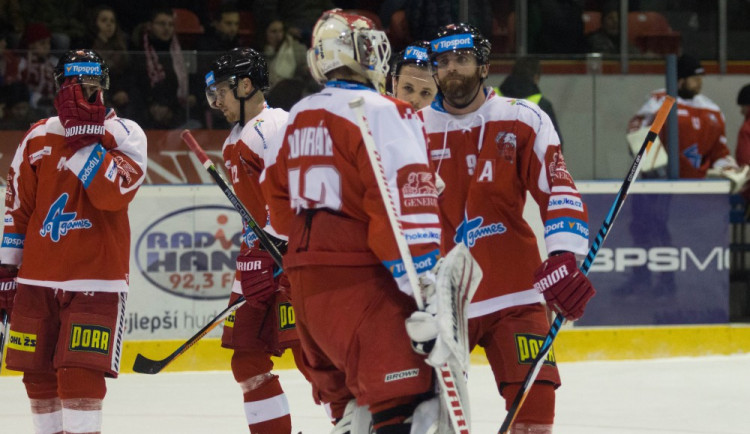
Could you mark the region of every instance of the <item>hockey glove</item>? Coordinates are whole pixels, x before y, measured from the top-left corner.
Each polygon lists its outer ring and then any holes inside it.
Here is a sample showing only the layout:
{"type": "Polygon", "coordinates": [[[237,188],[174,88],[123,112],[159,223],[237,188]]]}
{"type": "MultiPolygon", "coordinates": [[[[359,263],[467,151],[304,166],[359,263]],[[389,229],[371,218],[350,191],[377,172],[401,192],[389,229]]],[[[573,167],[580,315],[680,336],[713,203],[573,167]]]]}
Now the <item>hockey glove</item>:
{"type": "Polygon", "coordinates": [[[106,109],[103,103],[101,90],[97,91],[88,101],[84,96],[82,86],[78,84],[78,78],[70,78],[65,81],[58,92],[55,99],[54,104],[65,133],[65,143],[75,152],[84,147],[101,141],[105,133],[104,122],[106,109]]]}
{"type": "Polygon", "coordinates": [[[13,307],[17,284],[16,280],[17,272],[17,268],[9,266],[0,266],[0,311],[5,311],[10,318],[13,307]]]}
{"type": "Polygon", "coordinates": [[[575,321],[583,315],[586,304],[596,293],[591,283],[585,275],[578,270],[574,254],[569,251],[550,257],[534,272],[534,287],[543,294],[548,306],[568,320],[575,321]]]}
{"type": "Polygon", "coordinates": [[[274,277],[275,262],[268,252],[255,248],[243,251],[237,258],[237,268],[240,272],[241,289],[245,298],[250,305],[261,307],[267,305],[269,300],[276,291],[276,280],[274,277]]]}

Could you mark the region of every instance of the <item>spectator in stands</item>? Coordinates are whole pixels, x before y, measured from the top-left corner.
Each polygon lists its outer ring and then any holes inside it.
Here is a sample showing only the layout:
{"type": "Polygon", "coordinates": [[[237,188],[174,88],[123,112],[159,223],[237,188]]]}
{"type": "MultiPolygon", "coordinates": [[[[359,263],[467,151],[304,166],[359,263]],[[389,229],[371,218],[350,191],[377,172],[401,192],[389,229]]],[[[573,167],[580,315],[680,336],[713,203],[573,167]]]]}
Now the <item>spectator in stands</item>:
{"type": "Polygon", "coordinates": [[[256,21],[256,28],[261,29],[266,29],[269,23],[274,20],[279,19],[288,24],[288,33],[299,40],[303,41],[307,44],[311,37],[312,28],[318,19],[324,11],[335,8],[333,0],[254,0],[252,7],[252,11],[256,21]]]}
{"type": "Polygon", "coordinates": [[[1,20],[0,21],[0,86],[10,83],[18,79],[18,71],[19,59],[15,52],[9,49],[9,40],[12,28],[9,24],[1,20]]]}
{"type": "MultiPolygon", "coordinates": [[[[384,25],[388,26],[393,12],[404,8],[409,26],[409,32],[411,37],[416,40],[431,40],[439,28],[448,23],[459,21],[459,0],[385,0],[381,6],[379,13],[384,25]]],[[[469,12],[468,23],[476,26],[483,35],[492,35],[492,26],[493,12],[490,0],[468,0],[468,6],[469,12]]]]}
{"type": "Polygon", "coordinates": [[[739,92],[737,98],[737,103],[740,107],[740,111],[744,118],[744,122],[739,131],[736,150],[736,157],[738,165],[745,165],[750,164],[750,84],[746,84],[739,92]]]}
{"type": "MultiPolygon", "coordinates": [[[[240,19],[239,11],[234,3],[226,3],[221,6],[204,35],[199,39],[196,47],[198,51],[217,52],[227,51],[240,45],[239,37],[240,19]]],[[[211,59],[215,56],[205,55],[207,58],[211,59]]],[[[209,68],[200,68],[201,71],[210,69],[209,68]]],[[[210,60],[204,63],[209,64],[210,60]]]]}
{"type": "MultiPolygon", "coordinates": [[[[154,95],[159,95],[158,106],[168,106],[172,113],[184,112],[195,105],[195,96],[189,93],[189,77],[181,48],[175,33],[173,13],[171,9],[154,9],[150,18],[143,28],[140,38],[140,49],[144,52],[142,57],[135,62],[133,73],[133,78],[135,86],[134,91],[140,91],[139,100],[147,106],[145,112],[151,112],[150,104],[155,103],[154,95]]],[[[144,127],[148,129],[148,119],[139,119],[144,127]]]]}
{"type": "MultiPolygon", "coordinates": [[[[110,69],[110,88],[105,98],[109,101],[109,105],[117,110],[120,115],[128,111],[129,95],[129,90],[132,84],[129,62],[129,54],[125,34],[121,31],[113,8],[106,5],[99,5],[90,12],[87,22],[86,36],[75,44],[77,48],[92,48],[105,60],[110,69]]],[[[128,113],[127,117],[131,117],[132,113],[128,113]]]]}
{"type": "Polygon", "coordinates": [[[27,26],[21,41],[21,48],[28,50],[25,56],[20,59],[18,67],[18,77],[21,82],[25,83],[30,92],[30,103],[32,107],[41,111],[42,117],[49,117],[54,113],[53,100],[56,92],[53,70],[58,61],[57,57],[50,54],[51,48],[51,34],[45,25],[41,23],[32,23],[27,26]]]}
{"type": "MultiPolygon", "coordinates": [[[[619,0],[608,0],[604,2],[601,11],[601,27],[597,30],[587,35],[588,51],[606,54],[620,54],[620,31],[619,8],[619,0]]],[[[628,44],[628,51],[631,55],[635,54],[639,54],[639,50],[632,44],[628,44]]]]}
{"type": "Polygon", "coordinates": [[[145,129],[187,129],[202,128],[200,122],[186,118],[185,111],[175,107],[173,103],[174,99],[168,88],[163,87],[156,89],[148,94],[146,99],[147,111],[141,125],[145,129]]]}
{"type": "Polygon", "coordinates": [[[20,2],[23,15],[27,20],[33,18],[33,21],[44,23],[51,33],[51,44],[53,49],[58,50],[67,50],[70,46],[71,41],[83,37],[85,31],[85,27],[81,20],[85,15],[83,0],[37,0],[31,1],[25,0],[20,2]]]}
{"type": "Polygon", "coordinates": [[[307,47],[294,38],[287,30],[286,25],[280,20],[273,20],[268,24],[263,35],[263,53],[268,63],[269,81],[272,89],[279,81],[286,79],[298,79],[304,82],[312,80],[307,64],[307,47]]]}
{"type": "Polygon", "coordinates": [[[8,45],[12,47],[17,43],[19,38],[25,27],[25,20],[20,5],[20,0],[0,0],[0,15],[5,26],[9,27],[7,31],[9,35],[14,33],[15,37],[9,37],[8,45]]]}
{"type": "Polygon", "coordinates": [[[496,90],[499,95],[511,98],[519,98],[528,100],[538,105],[550,118],[559,138],[562,148],[562,136],[551,102],[543,96],[539,87],[539,83],[541,75],[541,69],[539,60],[531,57],[522,57],[517,60],[514,65],[511,72],[496,90]]]}
{"type": "Polygon", "coordinates": [[[18,82],[0,87],[0,103],[3,107],[2,114],[0,118],[0,130],[19,130],[23,131],[28,130],[31,125],[43,117],[43,116],[31,107],[29,102],[30,98],[30,94],[26,86],[22,83],[18,82]]]}
{"type": "Polygon", "coordinates": [[[582,17],[583,11],[580,0],[531,0],[528,5],[529,25],[528,52],[538,54],[568,54],[583,53],[587,49],[582,17]]]}

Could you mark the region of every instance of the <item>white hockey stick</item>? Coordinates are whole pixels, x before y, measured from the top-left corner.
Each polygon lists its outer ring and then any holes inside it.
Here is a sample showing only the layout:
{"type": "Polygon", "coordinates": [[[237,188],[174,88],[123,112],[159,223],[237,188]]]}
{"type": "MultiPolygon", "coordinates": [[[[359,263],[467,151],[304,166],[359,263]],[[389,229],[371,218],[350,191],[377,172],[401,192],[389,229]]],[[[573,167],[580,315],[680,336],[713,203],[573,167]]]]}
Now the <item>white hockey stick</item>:
{"type": "MultiPolygon", "coordinates": [[[[423,310],[425,304],[419,283],[416,270],[401,224],[396,215],[395,206],[387,185],[381,159],[364,112],[364,100],[361,96],[349,102],[349,106],[354,112],[381,195],[405,269],[415,299],[419,310],[423,310]]],[[[457,385],[455,376],[447,364],[439,368],[435,368],[436,376],[440,386],[441,398],[448,408],[449,418],[455,433],[465,434],[469,433],[468,421],[457,385]]]]}

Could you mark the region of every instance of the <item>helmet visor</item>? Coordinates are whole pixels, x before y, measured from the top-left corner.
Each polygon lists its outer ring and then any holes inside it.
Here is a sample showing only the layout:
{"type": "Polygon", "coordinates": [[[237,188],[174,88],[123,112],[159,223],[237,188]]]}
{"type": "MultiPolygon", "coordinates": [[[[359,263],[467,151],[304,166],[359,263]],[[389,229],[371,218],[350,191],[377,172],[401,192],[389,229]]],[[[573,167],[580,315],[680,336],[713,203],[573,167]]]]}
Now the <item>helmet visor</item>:
{"type": "Polygon", "coordinates": [[[213,71],[210,71],[205,77],[206,86],[205,91],[207,101],[210,107],[214,109],[218,109],[217,100],[223,100],[232,89],[232,84],[236,82],[236,78],[232,76],[216,82],[213,71]]]}

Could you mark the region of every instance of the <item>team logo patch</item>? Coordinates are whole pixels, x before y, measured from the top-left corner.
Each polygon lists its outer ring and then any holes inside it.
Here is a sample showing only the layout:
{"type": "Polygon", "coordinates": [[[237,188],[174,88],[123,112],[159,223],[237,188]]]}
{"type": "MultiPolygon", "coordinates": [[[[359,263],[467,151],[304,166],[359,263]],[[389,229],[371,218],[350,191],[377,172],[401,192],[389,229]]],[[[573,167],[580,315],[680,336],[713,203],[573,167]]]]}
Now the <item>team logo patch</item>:
{"type": "Polygon", "coordinates": [[[51,206],[44,220],[40,234],[43,238],[48,235],[53,242],[58,242],[62,236],[67,235],[68,231],[79,229],[90,229],[93,225],[89,219],[76,219],[77,212],[65,212],[65,207],[69,197],[68,193],[63,193],[51,206]]]}
{"type": "Polygon", "coordinates": [[[77,62],[73,63],[65,64],[64,76],[76,76],[80,75],[97,76],[102,76],[101,68],[100,64],[95,62],[77,62]]]}
{"type": "Polygon", "coordinates": [[[6,233],[3,237],[2,242],[2,247],[19,248],[23,248],[25,240],[25,234],[10,233],[6,233]]]}
{"type": "Polygon", "coordinates": [[[431,150],[430,152],[431,160],[435,160],[450,159],[451,157],[451,153],[450,148],[444,148],[446,149],[441,149],[431,150]]]}
{"type": "Polygon", "coordinates": [[[438,53],[461,49],[470,49],[474,47],[473,35],[468,33],[466,34],[461,34],[446,36],[432,41],[431,43],[433,52],[438,53]]]}
{"type": "Polygon", "coordinates": [[[8,348],[20,351],[29,352],[35,352],[36,347],[37,343],[37,335],[35,334],[18,332],[11,329],[9,333],[8,348]]]}
{"type": "Polygon", "coordinates": [[[516,154],[517,142],[517,138],[515,134],[510,132],[500,132],[495,136],[496,147],[499,155],[511,164],[513,164],[515,159],[516,154]]]}
{"type": "Polygon", "coordinates": [[[477,217],[469,220],[465,219],[456,229],[456,233],[454,239],[455,244],[463,242],[467,247],[473,247],[479,239],[495,235],[499,235],[505,233],[507,229],[502,222],[491,223],[483,226],[483,217],[477,217]]]}
{"type": "Polygon", "coordinates": [[[233,311],[224,321],[223,326],[226,327],[234,327],[236,319],[236,316],[234,312],[233,311]]]}
{"type": "Polygon", "coordinates": [[[278,304],[279,331],[294,329],[296,326],[296,322],[295,313],[292,304],[289,302],[283,302],[278,304]]]}
{"type": "Polygon", "coordinates": [[[568,170],[562,154],[557,147],[550,147],[545,157],[549,176],[551,183],[557,185],[564,184],[573,186],[574,182],[568,170]]]}
{"type": "Polygon", "coordinates": [[[385,378],[385,382],[389,382],[401,380],[410,378],[417,377],[419,373],[419,367],[414,369],[410,369],[402,371],[390,373],[386,374],[385,378]]]}
{"type": "Polygon", "coordinates": [[[581,220],[572,218],[562,217],[559,218],[547,220],[545,226],[545,236],[557,233],[564,232],[575,234],[585,237],[589,237],[589,231],[587,223],[581,220]]]}
{"type": "Polygon", "coordinates": [[[111,333],[111,329],[102,326],[83,324],[73,324],[71,331],[69,350],[83,352],[91,352],[106,355],[109,353],[109,348],[111,333]]]}
{"type": "Polygon", "coordinates": [[[422,47],[416,46],[408,46],[405,51],[403,59],[405,60],[428,61],[429,57],[426,49],[422,47]]]}
{"type": "MultiPolygon", "coordinates": [[[[519,364],[531,364],[537,356],[545,338],[542,336],[530,334],[514,334],[518,360],[519,364]]],[[[553,349],[550,349],[543,363],[546,365],[556,366],[556,360],[553,349]]]]}
{"type": "Polygon", "coordinates": [[[436,212],[438,205],[437,199],[438,195],[433,172],[414,170],[408,166],[399,170],[398,177],[398,182],[401,186],[401,204],[402,214],[411,214],[434,213],[436,212]]]}

